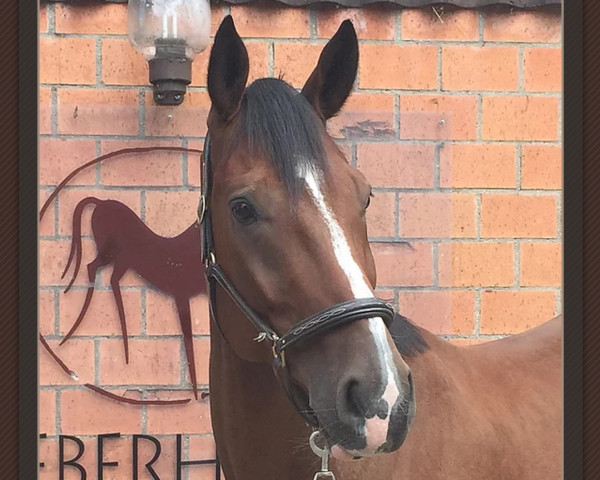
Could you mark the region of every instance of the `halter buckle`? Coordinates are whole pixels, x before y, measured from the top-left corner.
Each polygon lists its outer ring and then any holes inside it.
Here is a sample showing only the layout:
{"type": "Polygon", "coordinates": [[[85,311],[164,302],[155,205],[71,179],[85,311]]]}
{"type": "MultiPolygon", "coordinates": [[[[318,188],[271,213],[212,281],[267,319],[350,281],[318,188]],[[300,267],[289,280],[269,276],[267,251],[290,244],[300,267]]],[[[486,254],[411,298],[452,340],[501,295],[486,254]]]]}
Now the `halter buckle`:
{"type": "Polygon", "coordinates": [[[274,359],[279,360],[280,364],[280,368],[285,368],[286,366],[286,362],[285,351],[281,350],[278,351],[277,347],[277,343],[279,339],[280,338],[276,336],[272,336],[273,343],[272,346],[272,351],[274,358],[274,359]]]}
{"type": "Polygon", "coordinates": [[[200,226],[203,222],[205,216],[206,208],[206,199],[203,193],[200,197],[199,202],[197,214],[198,216],[198,223],[200,226]]]}
{"type": "Polygon", "coordinates": [[[216,263],[216,259],[214,254],[211,250],[211,252],[208,252],[208,253],[205,260],[205,266],[208,270],[208,268],[216,263]]]}

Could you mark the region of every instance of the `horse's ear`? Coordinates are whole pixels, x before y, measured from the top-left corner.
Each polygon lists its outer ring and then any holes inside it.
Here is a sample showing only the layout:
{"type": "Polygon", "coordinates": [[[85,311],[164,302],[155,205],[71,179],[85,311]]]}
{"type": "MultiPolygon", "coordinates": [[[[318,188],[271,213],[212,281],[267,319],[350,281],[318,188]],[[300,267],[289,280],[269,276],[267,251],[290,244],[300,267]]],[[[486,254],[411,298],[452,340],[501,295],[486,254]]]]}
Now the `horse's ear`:
{"type": "Polygon", "coordinates": [[[228,121],[238,110],[248,77],[249,63],[246,47],[236,30],[232,17],[228,15],[223,20],[216,34],[209,61],[207,83],[208,90],[214,110],[222,120],[228,121]]]}
{"type": "Polygon", "coordinates": [[[308,99],[319,114],[325,121],[335,115],[341,108],[351,92],[357,73],[359,52],[357,37],[351,20],[345,20],[331,40],[327,44],[320,55],[318,63],[302,90],[302,94],[308,99]]]}

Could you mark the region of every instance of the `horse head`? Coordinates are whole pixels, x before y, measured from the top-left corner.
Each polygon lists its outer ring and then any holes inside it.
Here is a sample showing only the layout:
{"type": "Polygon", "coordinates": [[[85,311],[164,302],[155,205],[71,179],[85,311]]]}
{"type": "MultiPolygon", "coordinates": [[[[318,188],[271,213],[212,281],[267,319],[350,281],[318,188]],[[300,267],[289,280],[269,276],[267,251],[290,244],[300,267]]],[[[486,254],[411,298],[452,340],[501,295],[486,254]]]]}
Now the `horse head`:
{"type": "MultiPolygon", "coordinates": [[[[219,268],[248,307],[278,337],[299,327],[311,329],[302,319],[325,320],[313,317],[317,311],[336,316],[336,306],[375,298],[376,270],[368,241],[365,214],[372,192],[364,176],[352,167],[326,131],[326,121],[338,113],[351,91],[357,74],[358,44],[352,23],[346,20],[323,50],[317,64],[300,93],[281,79],[262,78],[247,86],[249,63],[247,52],[230,16],[225,18],[216,34],[208,69],[208,89],[212,104],[208,119],[210,142],[210,193],[206,200],[211,224],[210,236],[219,268]]],[[[414,415],[415,403],[410,370],[395,346],[381,314],[367,314],[312,336],[285,351],[286,384],[298,404],[306,406],[336,456],[362,457],[395,450],[403,443],[414,415]]],[[[227,308],[223,292],[217,288],[219,330],[238,356],[250,362],[272,362],[271,349],[251,339],[257,335],[254,327],[227,308]]]]}

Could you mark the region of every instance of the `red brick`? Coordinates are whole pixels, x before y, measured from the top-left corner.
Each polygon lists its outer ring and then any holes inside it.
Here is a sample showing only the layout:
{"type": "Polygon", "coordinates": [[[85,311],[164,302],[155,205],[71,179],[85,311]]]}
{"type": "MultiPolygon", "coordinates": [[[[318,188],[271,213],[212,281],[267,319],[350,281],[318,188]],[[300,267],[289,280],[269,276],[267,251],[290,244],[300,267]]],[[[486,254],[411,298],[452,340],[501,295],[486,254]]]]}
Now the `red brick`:
{"type": "Polygon", "coordinates": [[[359,88],[431,90],[437,88],[437,62],[438,50],[437,46],[413,45],[382,45],[362,44],[360,48],[361,64],[359,78],[359,88]]]}
{"type": "Polygon", "coordinates": [[[56,411],[56,395],[54,391],[46,390],[39,390],[39,401],[38,405],[39,411],[39,433],[45,433],[49,436],[54,435],[56,431],[55,419],[56,411]]]}
{"type": "MultiPolygon", "coordinates": [[[[204,338],[195,338],[193,342],[194,346],[195,363],[196,367],[197,385],[209,385],[209,371],[210,349],[210,339],[206,337],[204,338]]],[[[191,389],[191,382],[188,368],[186,370],[186,380],[190,385],[191,389]]]]}
{"type": "Polygon", "coordinates": [[[395,19],[396,13],[395,9],[383,5],[371,6],[367,6],[360,8],[349,8],[323,4],[319,4],[317,11],[317,37],[329,39],[334,35],[343,21],[347,19],[351,20],[356,31],[357,35],[360,40],[393,40],[395,37],[395,19]]]}
{"type": "Polygon", "coordinates": [[[371,199],[370,205],[366,213],[368,235],[371,237],[391,237],[395,235],[396,211],[395,204],[396,202],[394,193],[377,192],[371,199]]]}
{"type": "Polygon", "coordinates": [[[206,460],[215,458],[216,454],[216,448],[214,438],[210,435],[206,435],[204,436],[189,436],[188,445],[188,458],[195,460],[206,460]]]}
{"type": "Polygon", "coordinates": [[[434,13],[433,9],[428,8],[418,9],[406,9],[402,10],[401,22],[402,30],[402,39],[407,40],[454,40],[473,41],[479,39],[478,12],[475,10],[457,9],[447,6],[435,7],[442,20],[434,13]]]}
{"type": "MultiPolygon", "coordinates": [[[[44,463],[44,467],[40,469],[39,480],[55,480],[61,478],[59,471],[59,439],[56,437],[43,439],[40,442],[39,451],[40,461],[44,463]]],[[[83,444],[83,454],[77,461],[87,472],[88,478],[97,478],[89,473],[96,473],[97,465],[96,458],[97,442],[95,438],[80,438],[83,444]]],[[[65,438],[64,445],[64,451],[63,458],[66,460],[76,457],[80,449],[75,442],[65,438]]],[[[82,478],[80,472],[74,468],[65,465],[64,470],[64,480],[79,480],[82,478]]],[[[104,480],[114,480],[114,477],[110,476],[111,468],[106,468],[104,472],[104,480]]],[[[111,446],[112,440],[105,441],[106,446],[111,446]]]]}
{"type": "MultiPolygon", "coordinates": [[[[96,148],[95,141],[91,140],[76,140],[56,138],[41,138],[39,142],[39,152],[40,156],[39,165],[39,181],[41,185],[57,185],[68,175],[74,170],[83,164],[92,160],[96,157],[96,148]]],[[[69,183],[70,186],[75,185],[90,185],[94,184],[96,179],[94,167],[90,167],[76,175],[69,183]]]]}
{"type": "Polygon", "coordinates": [[[550,320],[555,314],[556,296],[555,292],[549,291],[484,291],[481,297],[481,333],[498,334],[510,334],[522,332],[550,320]]]}
{"type": "MultiPolygon", "coordinates": [[[[149,289],[146,293],[146,331],[148,335],[182,335],[182,331],[175,303],[172,297],[149,289]]],[[[190,305],[192,321],[192,331],[194,335],[209,335],[209,317],[208,300],[206,295],[198,295],[190,299],[190,305]]],[[[198,275],[204,275],[200,271],[198,275]]]]}
{"type": "Polygon", "coordinates": [[[259,5],[235,5],[231,7],[231,14],[234,19],[236,28],[239,34],[243,37],[306,38],[310,37],[309,18],[309,10],[302,8],[293,8],[278,4],[261,4],[259,5]]]}
{"type": "Polygon", "coordinates": [[[395,295],[394,290],[376,287],[375,292],[376,297],[381,299],[389,303],[394,303],[394,297],[395,295]]]}
{"type": "Polygon", "coordinates": [[[39,290],[39,333],[43,335],[50,335],[54,334],[55,326],[55,307],[54,292],[47,290],[39,290]]]}
{"type": "MultiPolygon", "coordinates": [[[[141,211],[140,200],[140,192],[132,190],[116,190],[86,189],[68,189],[61,192],[59,196],[59,235],[71,236],[73,231],[73,214],[76,207],[85,197],[94,197],[100,200],[112,200],[119,201],[131,209],[139,216],[141,211]]],[[[88,236],[92,235],[91,224],[91,218],[96,206],[90,205],[84,209],[81,219],[81,236],[88,236]]],[[[88,261],[92,261],[91,257],[88,261]]]]}
{"type": "Polygon", "coordinates": [[[462,140],[476,139],[477,111],[477,98],[473,96],[406,95],[401,97],[400,104],[400,134],[402,139],[462,140]]]}
{"type": "Polygon", "coordinates": [[[71,5],[59,3],[55,7],[55,13],[56,33],[63,33],[86,34],[127,34],[127,4],[114,4],[110,3],[99,5],[95,5],[84,8],[78,5],[71,5]]]}
{"type": "Polygon", "coordinates": [[[58,129],[60,134],[87,134],[110,135],[136,135],[139,131],[138,108],[138,92],[130,90],[72,89],[61,89],[58,93],[58,129]]]}
{"type": "Polygon", "coordinates": [[[57,37],[53,38],[44,37],[40,39],[40,65],[39,69],[40,75],[39,83],[68,84],[94,84],[96,80],[95,53],[95,40],[88,38],[79,38],[57,37]]]}
{"type": "MultiPolygon", "coordinates": [[[[188,459],[195,460],[210,459],[214,459],[216,455],[216,451],[213,437],[206,435],[204,436],[189,436],[188,459]]],[[[209,464],[207,465],[199,465],[190,467],[190,478],[193,474],[193,479],[204,480],[213,480],[215,477],[215,467],[209,464]]],[[[224,478],[223,473],[220,478],[224,478]]]]}
{"type": "Polygon", "coordinates": [[[482,195],[481,212],[481,233],[483,237],[519,238],[526,237],[551,238],[557,235],[557,222],[556,199],[552,196],[538,196],[505,194],[499,195],[482,195]]]}
{"type": "Polygon", "coordinates": [[[224,4],[211,4],[211,26],[210,33],[211,37],[214,37],[218,28],[222,22],[222,21],[229,12],[229,6],[224,4]]]}
{"type": "MultiPolygon", "coordinates": [[[[66,286],[70,281],[73,269],[73,264],[63,279],[60,278],[68,259],[71,242],[66,240],[55,241],[45,240],[40,240],[39,245],[39,281],[41,286],[66,286]]],[[[76,280],[75,285],[79,286],[83,285],[87,286],[87,272],[86,265],[96,256],[95,247],[91,241],[84,239],[82,241],[83,258],[82,267],[79,272],[76,280]]]]}
{"type": "Polygon", "coordinates": [[[39,134],[49,134],[52,132],[51,128],[51,88],[41,87],[39,89],[39,134]]]}
{"type": "MultiPolygon", "coordinates": [[[[119,480],[132,478],[133,444],[132,435],[122,436],[115,438],[104,438],[103,443],[103,462],[116,462],[118,465],[108,465],[103,468],[103,480],[119,480]]],[[[161,479],[176,479],[176,440],[174,436],[158,436],[161,446],[160,457],[152,464],[152,468],[161,479]]],[[[58,452],[58,437],[41,440],[40,448],[40,457],[46,466],[40,470],[42,479],[55,480],[59,478],[58,452]]],[[[89,479],[97,479],[96,473],[98,466],[97,456],[98,438],[94,436],[80,439],[83,443],[84,447],[83,455],[77,461],[86,471],[89,479]]],[[[151,460],[155,453],[155,447],[153,443],[141,438],[138,443],[138,465],[139,479],[148,480],[152,478],[144,465],[151,460]]],[[[64,459],[74,458],[78,451],[76,444],[66,439],[64,443],[65,448],[64,459]]],[[[81,480],[81,474],[75,469],[68,466],[64,468],[65,480],[81,480]]],[[[182,467],[183,471],[191,467],[182,467]]]]}
{"type": "MultiPolygon", "coordinates": [[[[179,433],[204,434],[212,432],[210,416],[210,407],[208,398],[201,400],[193,400],[187,404],[169,407],[169,414],[165,415],[165,407],[159,406],[148,406],[147,411],[147,429],[150,434],[174,434],[179,433]]],[[[158,392],[154,395],[150,394],[153,398],[163,399],[186,398],[183,392],[174,391],[176,392],[158,392]]]]}
{"type": "Polygon", "coordinates": [[[400,210],[399,215],[400,235],[404,237],[420,238],[424,237],[433,238],[456,238],[475,237],[476,233],[475,216],[475,196],[468,194],[400,194],[400,210]]]}
{"type": "Polygon", "coordinates": [[[40,15],[39,20],[39,32],[42,33],[47,33],[48,31],[49,24],[48,19],[48,12],[47,5],[44,4],[39,6],[39,11],[40,15]]]}
{"type": "Polygon", "coordinates": [[[146,135],[151,136],[171,136],[180,137],[184,136],[201,137],[205,136],[207,131],[206,120],[210,107],[210,100],[207,92],[187,91],[183,104],[179,106],[159,106],[154,103],[153,99],[152,92],[146,92],[146,135]]]}
{"type": "Polygon", "coordinates": [[[440,186],[446,188],[515,188],[516,184],[515,146],[506,144],[445,144],[440,151],[440,186]]]}
{"type": "MultiPolygon", "coordinates": [[[[58,467],[58,454],[59,450],[57,437],[53,438],[41,439],[38,444],[39,446],[39,462],[43,462],[45,464],[44,468],[39,468],[38,480],[55,480],[59,478],[58,467]]],[[[66,458],[73,458],[77,453],[75,449],[65,448],[65,452],[64,454],[66,458]]],[[[65,469],[65,480],[75,480],[76,477],[69,477],[67,474],[69,469],[65,469]]],[[[67,441],[65,446],[71,447],[67,441]]]]}
{"type": "Polygon", "coordinates": [[[559,103],[558,98],[538,97],[528,97],[484,97],[482,101],[482,135],[484,139],[491,140],[556,140],[558,135],[558,115],[559,103]]]}
{"type": "MultiPolygon", "coordinates": [[[[146,280],[133,269],[129,269],[125,275],[121,279],[119,283],[121,287],[139,287],[147,285],[146,280]]],[[[106,268],[101,270],[100,275],[101,285],[105,287],[110,287],[110,279],[113,271],[112,266],[110,268],[106,268]]]]}
{"type": "MultiPolygon", "coordinates": [[[[123,434],[141,433],[142,409],[138,406],[122,403],[105,397],[95,392],[86,389],[82,390],[65,391],[61,392],[61,429],[63,434],[76,435],[95,435],[106,432],[119,432],[123,434]]],[[[139,393],[111,389],[110,393],[131,398],[140,399],[139,393]]]]}
{"type": "Polygon", "coordinates": [[[179,339],[151,339],[145,340],[129,339],[129,364],[125,364],[124,349],[121,339],[117,340],[103,340],[100,345],[100,383],[114,385],[137,384],[166,385],[178,385],[180,381],[180,369],[181,343],[179,339]]]}
{"type": "MultiPolygon", "coordinates": [[[[152,466],[156,473],[160,479],[172,479],[176,478],[177,455],[176,452],[176,436],[156,436],[160,441],[162,450],[160,456],[152,466]]],[[[155,447],[153,443],[144,439],[140,439],[138,443],[138,467],[142,479],[147,480],[152,479],[146,469],[145,464],[152,459],[155,453],[155,447]],[[146,472],[145,476],[142,472],[146,472]]],[[[119,480],[127,478],[131,475],[131,467],[133,460],[132,453],[132,448],[130,445],[126,451],[127,457],[123,458],[122,463],[124,467],[121,471],[121,476],[113,478],[119,480]]],[[[183,472],[193,467],[182,467],[183,472]]],[[[164,412],[167,416],[169,407],[164,412]]],[[[148,434],[153,436],[153,432],[148,434]]],[[[131,445],[130,441],[127,442],[131,445]]]]}
{"type": "Polygon", "coordinates": [[[478,90],[487,91],[494,90],[513,91],[518,88],[518,49],[514,47],[474,46],[451,45],[442,47],[442,90],[478,90]]]}
{"type": "Polygon", "coordinates": [[[467,335],[473,333],[475,326],[475,292],[471,291],[447,290],[443,291],[418,291],[398,292],[398,310],[416,324],[436,334],[460,334],[467,335]]]}
{"type": "Polygon", "coordinates": [[[102,81],[108,85],[149,85],[148,63],[141,54],[135,51],[128,39],[114,38],[104,38],[102,41],[101,51],[102,59],[102,81]]]}
{"type": "Polygon", "coordinates": [[[373,243],[371,246],[375,261],[377,270],[377,285],[392,286],[428,286],[433,284],[433,269],[431,245],[426,243],[411,243],[411,246],[400,243],[373,243]]]}
{"type": "MultiPolygon", "coordinates": [[[[245,44],[249,57],[249,75],[247,83],[248,85],[257,79],[267,77],[268,75],[269,49],[269,44],[265,42],[246,42],[245,44]]],[[[192,65],[192,86],[198,86],[205,87],[207,84],[207,75],[209,56],[209,52],[207,51],[196,57],[192,65]]]]}
{"type": "Polygon", "coordinates": [[[521,173],[521,186],[525,189],[561,189],[562,185],[562,146],[533,145],[522,145],[521,173]]]}
{"type": "MultiPolygon", "coordinates": [[[[76,331],[73,337],[80,336],[119,336],[119,340],[122,333],[116,304],[113,292],[109,291],[96,290],[83,321],[76,331]]],[[[84,302],[86,290],[74,290],[65,295],[60,296],[60,333],[65,336],[78,317],[84,302]]],[[[139,291],[129,290],[121,290],[124,307],[128,335],[138,335],[141,331],[141,295],[139,291]]]]}
{"type": "MultiPolygon", "coordinates": [[[[163,186],[182,185],[182,153],[175,151],[155,151],[144,153],[133,153],[118,157],[109,162],[105,162],[101,167],[101,181],[102,185],[145,186],[163,186]]],[[[125,140],[103,141],[101,147],[101,154],[105,154],[126,148],[155,147],[181,147],[180,141],[172,140],[125,140]]]]}
{"type": "Polygon", "coordinates": [[[274,48],[274,70],[275,76],[280,76],[288,83],[297,88],[301,88],[305,83],[316,66],[319,57],[323,49],[323,45],[317,44],[307,44],[296,42],[298,43],[275,43],[274,48]]]}
{"type": "Polygon", "coordinates": [[[429,145],[412,145],[392,143],[370,143],[358,145],[358,167],[372,185],[378,187],[415,188],[434,188],[434,147],[429,145]]]}
{"type": "Polygon", "coordinates": [[[560,42],[562,26],[560,10],[535,9],[531,10],[496,8],[489,8],[484,11],[484,41],[488,42],[499,41],[505,42],[552,43],[560,42]]]}
{"type": "MultiPolygon", "coordinates": [[[[54,200],[51,205],[47,208],[43,218],[40,223],[39,228],[39,236],[51,236],[55,235],[55,214],[54,205],[56,200],[54,200]]],[[[41,210],[42,206],[46,201],[52,192],[48,190],[40,190],[38,198],[38,209],[41,210]]]]}
{"type": "MultiPolygon", "coordinates": [[[[148,191],[146,194],[146,214],[145,221],[146,225],[156,233],[162,236],[169,237],[173,237],[180,234],[189,228],[192,224],[196,222],[198,216],[197,212],[199,200],[199,192],[195,191],[181,192],[172,192],[148,191]]],[[[198,237],[198,252],[200,248],[200,240],[198,237]]]]}
{"type": "Polygon", "coordinates": [[[94,344],[93,340],[70,339],[60,347],[58,340],[46,340],[49,345],[56,355],[64,362],[67,367],[77,375],[77,380],[74,379],[63,370],[56,361],[43,346],[40,346],[39,363],[39,381],[40,385],[80,385],[87,382],[93,383],[95,370],[94,365],[94,344]]]}
{"type": "Polygon", "coordinates": [[[394,113],[394,96],[386,94],[372,94],[354,93],[349,98],[338,115],[328,121],[327,128],[329,134],[336,138],[357,139],[372,139],[379,140],[395,138],[394,113]]]}
{"type": "Polygon", "coordinates": [[[491,341],[490,339],[486,338],[452,338],[448,341],[456,346],[463,347],[467,347],[477,345],[491,341]]]}
{"type": "Polygon", "coordinates": [[[513,263],[514,259],[514,252],[513,245],[509,243],[462,243],[443,243],[438,246],[438,273],[440,286],[452,286],[456,287],[463,286],[509,286],[515,283],[513,263]]]}
{"type": "Polygon", "coordinates": [[[559,243],[541,243],[521,243],[521,259],[520,284],[523,286],[554,286],[559,287],[562,283],[562,245],[559,243]]]}
{"type": "Polygon", "coordinates": [[[527,91],[549,91],[560,92],[562,88],[562,49],[558,48],[526,48],[524,51],[523,63],[524,61],[524,86],[527,91]]]}

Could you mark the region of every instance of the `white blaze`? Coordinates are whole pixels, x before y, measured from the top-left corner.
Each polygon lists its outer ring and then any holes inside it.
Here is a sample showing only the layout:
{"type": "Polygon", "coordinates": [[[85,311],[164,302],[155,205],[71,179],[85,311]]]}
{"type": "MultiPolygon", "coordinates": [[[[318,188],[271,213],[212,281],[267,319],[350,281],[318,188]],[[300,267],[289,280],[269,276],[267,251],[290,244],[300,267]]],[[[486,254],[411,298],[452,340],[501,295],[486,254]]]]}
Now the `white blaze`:
{"type": "MultiPolygon", "coordinates": [[[[331,210],[325,200],[319,184],[319,175],[313,167],[303,166],[298,170],[298,175],[305,180],[311,197],[316,205],[328,228],[334,253],[340,267],[348,279],[353,294],[356,299],[374,297],[373,292],[367,283],[361,269],[353,257],[351,250],[344,233],[331,210]]],[[[392,408],[398,398],[400,392],[395,380],[396,367],[393,362],[392,353],[387,342],[385,325],[381,317],[368,318],[369,325],[379,356],[383,382],[388,381],[382,397],[388,404],[387,416],[385,420],[376,417],[366,420],[365,431],[367,442],[367,451],[374,453],[377,448],[385,442],[392,408]]]]}

